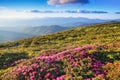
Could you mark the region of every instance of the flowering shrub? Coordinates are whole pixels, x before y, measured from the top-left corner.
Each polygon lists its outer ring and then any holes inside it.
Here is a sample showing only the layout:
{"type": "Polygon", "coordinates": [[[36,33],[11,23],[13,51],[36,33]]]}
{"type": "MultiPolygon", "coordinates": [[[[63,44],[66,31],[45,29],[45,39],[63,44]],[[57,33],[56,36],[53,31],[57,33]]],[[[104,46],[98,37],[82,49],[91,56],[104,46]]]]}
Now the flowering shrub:
{"type": "Polygon", "coordinates": [[[98,47],[90,45],[89,45],[82,48],[76,48],[68,50],[54,54],[48,53],[50,54],[44,55],[42,55],[34,58],[17,67],[14,67],[11,71],[4,74],[3,77],[4,80],[10,79],[15,80],[72,80],[77,80],[77,79],[81,80],[85,79],[83,80],[104,80],[106,79],[107,69],[104,69],[103,66],[107,63],[111,61],[111,59],[106,55],[110,54],[106,52],[102,52],[100,51],[109,48],[106,46],[102,47],[98,47]]]}

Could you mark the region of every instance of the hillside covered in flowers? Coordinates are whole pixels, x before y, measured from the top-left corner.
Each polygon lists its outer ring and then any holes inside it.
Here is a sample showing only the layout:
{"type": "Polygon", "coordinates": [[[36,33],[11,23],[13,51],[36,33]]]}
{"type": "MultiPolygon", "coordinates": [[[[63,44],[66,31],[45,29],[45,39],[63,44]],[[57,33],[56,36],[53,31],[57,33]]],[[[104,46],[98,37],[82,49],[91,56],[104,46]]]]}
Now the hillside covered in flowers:
{"type": "Polygon", "coordinates": [[[110,23],[100,24],[88,26],[84,26],[82,27],[64,31],[53,34],[42,36],[35,37],[22,40],[0,44],[0,80],[119,80],[120,78],[120,27],[120,23],[118,22],[112,22],[110,23]]]}

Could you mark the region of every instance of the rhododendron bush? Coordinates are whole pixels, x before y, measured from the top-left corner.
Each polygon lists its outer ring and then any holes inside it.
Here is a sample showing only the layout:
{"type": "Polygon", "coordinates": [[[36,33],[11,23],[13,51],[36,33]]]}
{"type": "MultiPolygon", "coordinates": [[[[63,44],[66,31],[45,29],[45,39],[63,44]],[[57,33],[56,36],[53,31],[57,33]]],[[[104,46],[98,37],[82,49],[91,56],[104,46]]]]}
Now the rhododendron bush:
{"type": "MultiPolygon", "coordinates": [[[[3,75],[3,79],[7,80],[11,79],[9,80],[102,80],[109,79],[110,77],[109,72],[113,72],[109,70],[104,67],[109,64],[110,65],[112,65],[112,61],[113,63],[115,58],[115,60],[119,60],[120,58],[118,57],[120,54],[113,55],[114,52],[112,53],[107,52],[108,47],[106,46],[99,47],[97,46],[87,45],[87,46],[80,48],[76,48],[68,50],[63,51],[56,54],[49,53],[46,57],[46,55],[41,55],[23,63],[24,64],[18,65],[19,66],[13,68],[11,71],[7,72],[3,75]],[[112,58],[110,56],[111,54],[112,58]]],[[[120,64],[117,64],[119,67],[116,67],[120,70],[120,64]]],[[[106,66],[108,67],[110,66],[106,66]]],[[[112,69],[111,67],[110,69],[112,69]]],[[[111,73],[113,74],[115,73],[111,73]]]]}

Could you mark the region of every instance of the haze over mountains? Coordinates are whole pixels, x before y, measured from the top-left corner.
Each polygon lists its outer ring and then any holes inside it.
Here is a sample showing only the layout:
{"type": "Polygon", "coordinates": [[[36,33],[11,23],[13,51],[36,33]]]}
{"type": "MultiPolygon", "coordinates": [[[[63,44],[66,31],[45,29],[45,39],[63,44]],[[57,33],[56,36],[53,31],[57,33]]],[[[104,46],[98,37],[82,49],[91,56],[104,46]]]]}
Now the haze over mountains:
{"type": "Polygon", "coordinates": [[[44,26],[39,27],[35,27],[25,28],[22,30],[22,29],[19,31],[14,31],[17,30],[12,27],[10,30],[4,31],[6,30],[0,30],[0,42],[5,42],[9,41],[18,40],[30,37],[41,35],[48,34],[60,31],[68,29],[69,28],[62,27],[55,25],[57,26],[50,26],[46,27],[48,26],[42,27],[44,26]],[[12,29],[14,30],[11,30],[12,29]]]}
{"type": "Polygon", "coordinates": [[[110,21],[111,20],[105,20],[95,19],[81,18],[83,17],[75,18],[71,18],[73,17],[66,18],[59,17],[55,18],[43,18],[37,19],[21,20],[19,19],[15,21],[13,20],[12,22],[12,20],[8,22],[3,20],[3,22],[0,22],[1,25],[6,22],[8,24],[4,24],[4,25],[0,27],[0,42],[4,42],[16,40],[22,39],[30,37],[42,35],[49,34],[65,30],[70,29],[76,27],[87,25],[94,24],[102,23],[110,21]],[[7,26],[9,27],[6,27],[7,26]]]}

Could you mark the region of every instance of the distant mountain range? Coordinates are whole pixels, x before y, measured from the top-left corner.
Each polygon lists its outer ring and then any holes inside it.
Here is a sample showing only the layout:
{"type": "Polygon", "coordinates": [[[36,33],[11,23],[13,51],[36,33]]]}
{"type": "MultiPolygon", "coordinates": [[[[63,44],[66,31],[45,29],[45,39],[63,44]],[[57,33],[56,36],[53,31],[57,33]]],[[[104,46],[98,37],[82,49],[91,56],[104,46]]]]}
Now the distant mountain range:
{"type": "MultiPolygon", "coordinates": [[[[73,17],[67,18],[63,18],[60,17],[56,18],[43,18],[37,19],[21,20],[15,20],[17,21],[13,20],[9,21],[9,23],[5,22],[8,23],[5,25],[10,27],[0,27],[0,42],[4,42],[9,41],[22,39],[30,37],[42,35],[49,34],[65,30],[70,29],[76,27],[89,25],[93,24],[97,24],[111,21],[120,21],[119,19],[117,20],[104,20],[96,19],[80,18],[82,17],[78,18],[71,18],[73,17]]],[[[2,25],[1,21],[0,24],[1,25],[2,25]]]]}
{"type": "Polygon", "coordinates": [[[31,27],[20,28],[12,27],[0,28],[0,42],[12,41],[13,40],[18,40],[26,38],[35,36],[48,34],[57,32],[69,29],[70,28],[64,27],[62,27],[57,25],[53,25],[51,26],[45,26],[31,27]]]}

